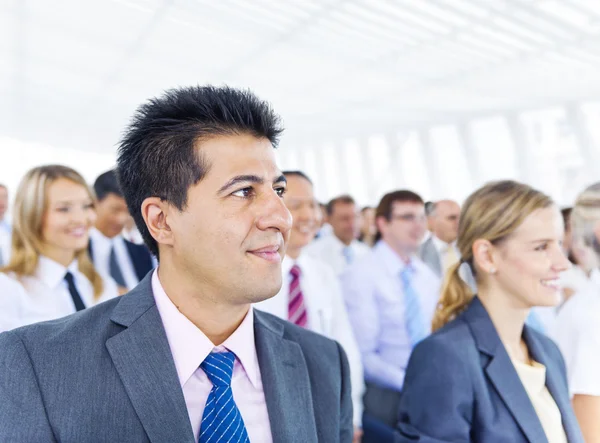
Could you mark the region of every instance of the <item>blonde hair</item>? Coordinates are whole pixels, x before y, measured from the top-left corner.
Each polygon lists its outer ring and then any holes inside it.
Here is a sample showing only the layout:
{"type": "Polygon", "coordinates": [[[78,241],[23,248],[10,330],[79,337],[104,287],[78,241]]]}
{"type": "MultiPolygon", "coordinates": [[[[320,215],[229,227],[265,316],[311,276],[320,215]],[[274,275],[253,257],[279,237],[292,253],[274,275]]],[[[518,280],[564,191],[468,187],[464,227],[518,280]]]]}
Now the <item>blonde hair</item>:
{"type": "Polygon", "coordinates": [[[459,274],[460,267],[464,263],[468,263],[479,285],[482,279],[478,277],[473,255],[473,245],[477,239],[484,239],[496,245],[512,234],[533,211],[553,205],[553,201],[546,195],[524,184],[507,180],[489,183],[476,191],[468,197],[462,209],[460,219],[457,246],[461,255],[461,261],[453,266],[447,271],[442,288],[441,295],[432,323],[432,330],[437,330],[463,312],[472,300],[474,295],[470,288],[462,279],[459,274]]]}
{"type": "Polygon", "coordinates": [[[592,249],[594,253],[595,261],[592,267],[597,267],[600,260],[600,244],[596,237],[596,227],[600,220],[600,182],[586,188],[577,198],[571,214],[570,222],[574,241],[582,243],[584,247],[592,249]]]}
{"type": "MultiPolygon", "coordinates": [[[[94,194],[81,175],[71,168],[60,165],[46,165],[31,169],[23,178],[18,188],[15,198],[11,251],[11,257],[8,265],[0,270],[2,272],[13,272],[18,278],[33,275],[37,267],[39,257],[43,248],[42,229],[44,216],[48,208],[48,190],[51,184],[62,178],[82,186],[86,189],[93,201],[94,194]]],[[[96,271],[90,259],[86,248],[76,251],[75,257],[78,261],[79,271],[88,278],[94,288],[94,296],[97,300],[103,292],[103,281],[101,277],[96,271]]]]}

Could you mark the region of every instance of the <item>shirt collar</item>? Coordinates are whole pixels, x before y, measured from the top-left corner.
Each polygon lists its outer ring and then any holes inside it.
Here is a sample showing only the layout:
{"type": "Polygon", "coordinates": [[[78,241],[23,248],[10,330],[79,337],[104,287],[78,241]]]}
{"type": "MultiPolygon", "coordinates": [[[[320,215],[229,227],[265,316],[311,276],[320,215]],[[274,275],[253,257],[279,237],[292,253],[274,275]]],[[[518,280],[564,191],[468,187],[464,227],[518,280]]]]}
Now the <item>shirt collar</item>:
{"type": "Polygon", "coordinates": [[[443,241],[433,234],[431,237],[435,247],[438,252],[443,253],[447,251],[449,247],[455,247],[455,242],[453,242],[449,244],[443,241]]]}
{"type": "Polygon", "coordinates": [[[103,243],[108,245],[112,245],[114,242],[119,236],[117,236],[113,238],[106,237],[103,233],[93,226],[90,230],[90,238],[91,236],[93,242],[103,242],[103,243]]]}
{"type": "MultiPolygon", "coordinates": [[[[156,304],[160,314],[174,360],[180,384],[182,388],[204,360],[216,347],[201,330],[196,327],[187,317],[181,313],[166,294],[160,282],[157,268],[152,275],[152,289],[156,304]]],[[[260,375],[254,339],[254,320],[252,306],[240,325],[233,333],[219,348],[223,347],[233,352],[236,356],[253,386],[258,388],[260,375]]]]}
{"type": "Polygon", "coordinates": [[[47,257],[40,255],[38,259],[38,264],[35,273],[36,278],[38,279],[50,288],[57,288],[63,281],[67,271],[71,272],[75,277],[79,273],[77,260],[74,260],[67,268],[57,262],[47,257]]]}
{"type": "Polygon", "coordinates": [[[406,266],[412,266],[415,271],[417,270],[415,267],[416,262],[414,258],[410,259],[409,263],[405,263],[398,255],[384,240],[380,240],[373,248],[374,253],[379,257],[390,274],[396,276],[400,274],[406,266]]]}

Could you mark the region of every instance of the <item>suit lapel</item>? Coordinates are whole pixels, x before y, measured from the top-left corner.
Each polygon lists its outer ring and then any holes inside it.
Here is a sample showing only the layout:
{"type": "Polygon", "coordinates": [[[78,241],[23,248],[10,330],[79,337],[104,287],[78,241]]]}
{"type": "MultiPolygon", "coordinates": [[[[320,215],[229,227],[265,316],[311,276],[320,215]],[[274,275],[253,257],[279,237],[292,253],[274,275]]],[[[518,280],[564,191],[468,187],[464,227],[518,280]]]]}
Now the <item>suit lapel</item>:
{"type": "Polygon", "coordinates": [[[151,273],[134,290],[123,296],[112,313],[111,320],[127,328],[108,339],[106,345],[111,358],[134,408],[151,442],[184,442],[193,443],[194,439],[182,390],[180,386],[171,352],[158,310],[154,302],[151,287],[151,273]]]}
{"type": "Polygon", "coordinates": [[[310,380],[303,353],[298,344],[283,338],[283,325],[272,320],[268,315],[256,310],[255,315],[255,341],[263,386],[270,422],[273,442],[300,443],[316,443],[318,440],[314,415],[310,380]]]}
{"type": "Polygon", "coordinates": [[[563,370],[556,361],[551,359],[546,353],[542,344],[535,335],[530,327],[525,324],[524,334],[524,338],[532,358],[546,367],[546,386],[559,409],[561,414],[563,427],[566,435],[569,442],[583,442],[583,438],[572,408],[565,382],[561,380],[559,375],[563,370]]]}
{"type": "Polygon", "coordinates": [[[463,315],[471,330],[480,352],[490,357],[484,365],[484,369],[489,379],[512,416],[530,443],[540,443],[547,442],[546,436],[538,417],[512,362],[509,357],[488,314],[477,296],[463,315]]]}

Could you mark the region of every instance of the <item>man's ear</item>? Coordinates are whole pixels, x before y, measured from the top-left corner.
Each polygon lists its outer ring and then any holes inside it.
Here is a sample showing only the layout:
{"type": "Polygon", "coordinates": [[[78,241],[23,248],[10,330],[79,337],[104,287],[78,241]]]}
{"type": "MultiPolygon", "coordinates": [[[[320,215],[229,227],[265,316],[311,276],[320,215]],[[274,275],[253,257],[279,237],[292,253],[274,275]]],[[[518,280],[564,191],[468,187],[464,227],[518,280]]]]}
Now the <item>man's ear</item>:
{"type": "Polygon", "coordinates": [[[143,201],[141,208],[141,212],[150,234],[159,245],[173,245],[173,241],[174,241],[171,228],[168,222],[168,215],[172,207],[166,202],[157,197],[149,197],[143,201]]]}

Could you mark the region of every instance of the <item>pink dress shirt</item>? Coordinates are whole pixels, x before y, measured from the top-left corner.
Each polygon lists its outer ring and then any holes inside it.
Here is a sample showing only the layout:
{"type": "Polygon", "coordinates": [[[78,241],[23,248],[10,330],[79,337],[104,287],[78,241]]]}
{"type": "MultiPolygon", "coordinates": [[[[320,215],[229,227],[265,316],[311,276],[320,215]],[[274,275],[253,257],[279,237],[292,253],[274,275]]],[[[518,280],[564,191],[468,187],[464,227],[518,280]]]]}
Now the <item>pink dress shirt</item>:
{"type": "Polygon", "coordinates": [[[182,388],[190,421],[196,442],[198,440],[203,412],[212,384],[200,366],[211,351],[232,351],[236,356],[231,384],[234,399],[241,414],[251,442],[272,443],[270,422],[266,404],[255,345],[253,311],[251,307],[238,329],[220,346],[216,346],[186,317],[175,306],[165,292],[159,280],[156,269],[152,277],[152,288],[156,304],[159,311],[176,367],[180,384],[182,388]]]}

